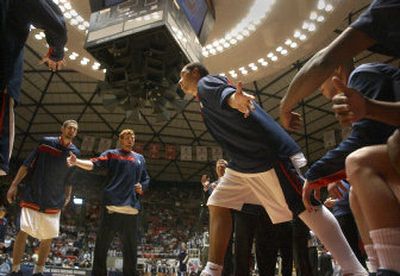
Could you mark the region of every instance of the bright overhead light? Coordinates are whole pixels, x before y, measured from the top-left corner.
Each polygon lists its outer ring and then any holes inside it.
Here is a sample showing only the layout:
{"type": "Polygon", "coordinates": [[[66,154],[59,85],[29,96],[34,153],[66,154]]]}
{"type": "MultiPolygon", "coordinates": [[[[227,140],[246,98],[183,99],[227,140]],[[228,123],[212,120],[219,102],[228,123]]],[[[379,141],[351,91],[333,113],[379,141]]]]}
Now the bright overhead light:
{"type": "Polygon", "coordinates": [[[247,70],[243,70],[240,72],[244,75],[247,75],[248,73],[248,71],[247,70]]]}
{"type": "Polygon", "coordinates": [[[209,52],[213,55],[217,54],[216,53],[216,50],[213,48],[212,50],[211,48],[209,52]]]}
{"type": "Polygon", "coordinates": [[[321,15],[319,16],[318,16],[317,20],[318,22],[322,22],[325,21],[325,17],[321,15]]]}
{"type": "Polygon", "coordinates": [[[303,21],[302,29],[308,29],[310,24],[306,21],[304,23],[303,21]]]}
{"type": "Polygon", "coordinates": [[[282,46],[278,46],[276,49],[277,52],[281,52],[283,48],[282,46]]]}
{"type": "Polygon", "coordinates": [[[292,42],[290,45],[291,48],[297,48],[298,44],[296,42],[292,42]]]}
{"type": "Polygon", "coordinates": [[[218,45],[216,49],[218,50],[216,51],[222,52],[224,48],[222,48],[224,47],[220,45],[219,46],[218,45]]]}
{"type": "Polygon", "coordinates": [[[78,23],[77,19],[73,18],[70,20],[70,24],[74,26],[77,25],[78,25],[78,23]]]}
{"type": "Polygon", "coordinates": [[[242,33],[244,36],[249,36],[250,34],[251,33],[247,30],[243,30],[242,33]]]}
{"type": "Polygon", "coordinates": [[[221,73],[218,75],[225,77],[227,75],[225,73],[221,73]]]}
{"type": "Polygon", "coordinates": [[[226,42],[222,45],[226,48],[229,48],[231,45],[227,42],[226,42]]]}
{"type": "Polygon", "coordinates": [[[260,63],[262,64],[261,65],[265,67],[268,66],[268,62],[264,61],[260,63]]]}
{"type": "Polygon", "coordinates": [[[214,41],[212,44],[212,46],[217,47],[219,45],[219,41],[214,41]]]}
{"type": "Polygon", "coordinates": [[[250,68],[254,71],[258,70],[258,67],[257,66],[253,66],[250,68]]]}
{"type": "Polygon", "coordinates": [[[236,37],[238,41],[239,39],[239,41],[244,39],[244,36],[242,34],[238,34],[236,37]]]}
{"type": "Polygon", "coordinates": [[[318,14],[314,11],[312,11],[309,18],[311,19],[309,20],[316,20],[318,16],[318,14]]]}
{"type": "Polygon", "coordinates": [[[40,40],[44,39],[43,38],[40,34],[35,34],[34,38],[35,36],[35,39],[40,40]]]}
{"type": "Polygon", "coordinates": [[[308,31],[313,32],[316,30],[316,27],[314,23],[310,23],[309,28],[308,26],[308,31]]]}
{"type": "Polygon", "coordinates": [[[70,10],[72,7],[70,3],[68,2],[64,3],[64,5],[65,9],[70,10]]]}
{"type": "Polygon", "coordinates": [[[77,10],[72,9],[68,12],[74,17],[78,15],[79,14],[75,11],[77,10]]]}
{"type": "Polygon", "coordinates": [[[292,41],[291,39],[287,39],[285,42],[285,45],[289,45],[293,42],[292,41]]]}
{"type": "Polygon", "coordinates": [[[279,59],[278,58],[277,56],[273,56],[272,58],[271,56],[271,60],[275,62],[279,59]]]}
{"type": "Polygon", "coordinates": [[[64,47],[64,52],[67,52],[68,50],[68,48],[66,47],[64,47]]]}
{"type": "Polygon", "coordinates": [[[333,11],[333,6],[331,4],[327,4],[325,8],[326,13],[327,12],[329,12],[333,11]]]}
{"type": "Polygon", "coordinates": [[[263,58],[259,58],[261,59],[257,59],[259,60],[256,62],[261,63],[265,62],[265,59],[263,58]]]}
{"type": "Polygon", "coordinates": [[[239,70],[241,71],[246,69],[244,67],[240,67],[239,70]]]}
{"type": "Polygon", "coordinates": [[[68,19],[72,18],[72,16],[69,12],[65,12],[64,15],[64,17],[68,19]]]}
{"type": "Polygon", "coordinates": [[[209,56],[209,52],[205,50],[203,52],[202,50],[202,54],[204,57],[208,57],[209,56]]]}
{"type": "Polygon", "coordinates": [[[237,43],[237,40],[233,38],[230,40],[230,42],[233,46],[234,45],[237,43]]]}
{"type": "Polygon", "coordinates": [[[84,25],[82,24],[81,23],[78,27],[78,29],[83,30],[85,30],[86,29],[84,25]]]}
{"type": "Polygon", "coordinates": [[[302,41],[303,41],[307,39],[307,36],[303,34],[298,38],[302,41]]]}
{"type": "Polygon", "coordinates": [[[77,56],[76,56],[72,54],[68,56],[70,57],[69,58],[72,60],[76,60],[77,56]]]}
{"type": "Polygon", "coordinates": [[[288,50],[287,49],[283,49],[281,52],[282,55],[287,55],[288,54],[288,50]]]}
{"type": "Polygon", "coordinates": [[[322,10],[326,8],[326,4],[324,0],[319,0],[318,3],[317,8],[320,10],[322,10]]]}
{"type": "Polygon", "coordinates": [[[107,69],[103,69],[103,73],[106,73],[107,71],[107,69]]]}
{"type": "Polygon", "coordinates": [[[270,58],[274,56],[275,55],[271,52],[269,53],[268,53],[267,57],[270,58]]]}
{"type": "Polygon", "coordinates": [[[235,70],[230,70],[229,73],[231,75],[236,73],[235,70]]]}
{"type": "Polygon", "coordinates": [[[299,38],[301,36],[301,32],[297,30],[295,31],[293,36],[296,38],[299,38]]]}

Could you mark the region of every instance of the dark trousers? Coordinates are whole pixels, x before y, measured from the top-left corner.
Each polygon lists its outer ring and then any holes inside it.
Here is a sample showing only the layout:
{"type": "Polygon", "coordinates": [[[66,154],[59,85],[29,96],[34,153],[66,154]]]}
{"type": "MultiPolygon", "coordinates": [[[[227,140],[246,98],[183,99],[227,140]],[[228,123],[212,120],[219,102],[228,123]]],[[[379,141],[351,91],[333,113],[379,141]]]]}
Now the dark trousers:
{"type": "Polygon", "coordinates": [[[0,94],[0,169],[8,173],[9,171],[9,161],[13,145],[14,135],[14,118],[13,103],[13,99],[3,90],[0,94]]]}
{"type": "Polygon", "coordinates": [[[316,276],[318,273],[318,261],[317,252],[315,248],[310,249],[311,251],[309,252],[308,242],[309,236],[309,228],[298,218],[293,219],[293,238],[294,256],[296,271],[296,276],[316,276]],[[311,259],[314,260],[310,262],[310,256],[315,256],[311,259]]]}
{"type": "Polygon", "coordinates": [[[274,225],[265,211],[263,209],[257,215],[241,212],[235,212],[235,275],[240,276],[250,275],[251,251],[254,237],[256,242],[256,255],[257,263],[260,275],[275,275],[275,271],[278,249],[280,249],[283,262],[283,271],[282,275],[287,276],[291,275],[292,263],[293,258],[292,253],[292,239],[291,224],[287,223],[274,225]],[[278,232],[283,231],[282,234],[278,232]]]}
{"type": "Polygon", "coordinates": [[[107,258],[107,254],[110,244],[115,236],[117,232],[121,240],[123,256],[123,276],[136,276],[137,274],[136,268],[137,260],[137,225],[138,215],[132,215],[116,213],[109,213],[106,208],[104,208],[100,225],[97,235],[94,256],[93,270],[92,275],[97,276],[107,276],[107,271],[106,262],[107,258]]]}
{"type": "Polygon", "coordinates": [[[366,260],[365,255],[361,252],[360,247],[360,241],[358,229],[353,216],[352,214],[347,214],[345,215],[336,217],[342,230],[345,237],[356,256],[357,258],[364,267],[366,267],[366,260]]]}

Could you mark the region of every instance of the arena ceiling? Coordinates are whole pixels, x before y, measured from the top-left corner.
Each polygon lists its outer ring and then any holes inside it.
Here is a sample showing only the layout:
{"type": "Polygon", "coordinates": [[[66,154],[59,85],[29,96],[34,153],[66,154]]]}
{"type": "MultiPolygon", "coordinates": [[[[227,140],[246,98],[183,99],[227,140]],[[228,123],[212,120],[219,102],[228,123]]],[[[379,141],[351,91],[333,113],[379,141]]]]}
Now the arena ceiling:
{"type": "MultiPolygon", "coordinates": [[[[198,182],[202,174],[213,174],[213,163],[211,159],[211,149],[217,145],[204,126],[197,101],[189,99],[183,111],[178,113],[171,108],[172,116],[168,121],[158,123],[150,105],[141,110],[142,120],[126,119],[124,111],[116,109],[113,113],[104,108],[101,97],[96,93],[97,82],[103,77],[102,70],[92,70],[93,59],[83,48],[85,32],[68,23],[69,33],[67,57],[73,52],[79,53],[79,59],[73,60],[67,59],[67,66],[60,72],[52,73],[43,65],[39,64],[41,57],[46,51],[43,39],[38,40],[34,35],[40,35],[40,30],[33,30],[25,48],[25,59],[21,103],[16,110],[16,137],[13,155],[13,159],[22,159],[35,147],[42,136],[58,134],[62,121],[72,118],[80,122],[79,134],[75,143],[80,145],[86,136],[96,137],[94,151],[83,151],[84,157],[97,156],[97,144],[101,138],[113,139],[114,147],[119,131],[125,128],[134,128],[137,142],[144,145],[148,169],[153,181],[198,182]],[[180,161],[180,146],[193,146],[193,161],[180,161]],[[178,148],[176,160],[167,160],[164,155],[165,145],[174,145],[178,148]],[[207,146],[208,154],[208,161],[196,161],[196,146],[207,146]],[[160,155],[157,159],[148,157],[148,147],[153,144],[160,146],[160,155]],[[85,66],[80,64],[81,57],[87,57],[90,61],[85,66]]],[[[211,53],[212,47],[204,48],[205,64],[215,73],[224,73],[234,80],[242,80],[248,90],[255,94],[262,107],[278,120],[278,105],[291,80],[304,61],[334,38],[368,5],[370,1],[350,1],[324,0],[324,9],[319,9],[321,0],[282,0],[270,1],[214,0],[216,15],[216,23],[207,43],[213,45],[215,52],[211,53]],[[247,30],[233,42],[231,30],[236,30],[235,36],[243,30],[243,18],[255,18],[255,14],[247,17],[250,10],[256,10],[260,19],[256,22],[249,21],[253,26],[244,25],[247,30]],[[299,38],[303,34],[307,37],[303,41],[299,38]],[[332,4],[333,10],[325,7],[332,4]],[[223,46],[228,41],[231,45],[223,46]]],[[[330,104],[316,93],[304,101],[299,110],[304,116],[304,130],[299,133],[291,133],[312,162],[326,151],[323,135],[339,127],[330,109],[330,104]]],[[[357,57],[358,64],[373,61],[389,62],[398,65],[398,60],[366,52],[357,57]]],[[[89,20],[89,8],[88,1],[72,0],[69,3],[84,20],[89,20]]],[[[60,5],[69,1],[60,0],[60,5]]]]}

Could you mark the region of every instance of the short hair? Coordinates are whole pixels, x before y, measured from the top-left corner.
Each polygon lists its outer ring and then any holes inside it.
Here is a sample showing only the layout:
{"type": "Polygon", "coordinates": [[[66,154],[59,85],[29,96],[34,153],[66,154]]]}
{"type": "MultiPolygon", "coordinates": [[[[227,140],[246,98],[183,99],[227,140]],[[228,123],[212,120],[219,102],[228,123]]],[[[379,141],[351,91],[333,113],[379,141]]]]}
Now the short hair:
{"type": "Polygon", "coordinates": [[[130,135],[135,135],[134,131],[131,129],[123,129],[119,134],[119,139],[120,139],[124,136],[129,134],[130,135]]]}
{"type": "Polygon", "coordinates": [[[67,120],[63,122],[62,127],[65,128],[72,124],[76,125],[77,129],[78,128],[78,124],[76,120],[75,120],[69,119],[71,120],[67,120]]]}
{"type": "Polygon", "coordinates": [[[185,65],[184,69],[188,70],[190,72],[194,70],[194,69],[198,69],[200,76],[203,77],[210,74],[207,68],[202,64],[198,62],[193,62],[191,63],[187,63],[189,64],[185,65]]]}

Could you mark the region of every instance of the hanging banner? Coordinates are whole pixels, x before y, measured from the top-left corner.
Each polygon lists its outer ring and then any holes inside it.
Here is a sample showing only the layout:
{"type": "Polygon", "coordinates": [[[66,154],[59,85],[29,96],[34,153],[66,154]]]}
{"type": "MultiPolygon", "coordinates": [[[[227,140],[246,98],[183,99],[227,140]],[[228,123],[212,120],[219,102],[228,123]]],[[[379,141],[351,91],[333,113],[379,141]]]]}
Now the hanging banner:
{"type": "Polygon", "coordinates": [[[190,146],[181,146],[180,149],[180,154],[181,158],[179,158],[183,161],[192,161],[192,147],[190,146]]]}
{"type": "Polygon", "coordinates": [[[151,143],[150,145],[149,143],[148,150],[148,157],[152,159],[159,159],[160,155],[160,144],[155,143],[151,143]]]}
{"type": "Polygon", "coordinates": [[[196,146],[196,160],[199,161],[207,161],[208,159],[208,151],[206,146],[196,146]]]}
{"type": "Polygon", "coordinates": [[[144,155],[144,143],[139,142],[135,142],[134,149],[134,151],[140,154],[144,155]]]}
{"type": "Polygon", "coordinates": [[[165,145],[165,159],[170,160],[175,160],[176,158],[177,150],[175,145],[174,145],[169,144],[165,145]]]}
{"type": "Polygon", "coordinates": [[[97,152],[100,153],[101,153],[111,148],[112,146],[112,139],[105,138],[101,138],[98,144],[97,148],[97,152]]]}
{"type": "Polygon", "coordinates": [[[96,137],[90,136],[84,136],[83,139],[80,149],[82,150],[80,151],[92,151],[94,150],[94,146],[96,139],[96,137]]]}
{"type": "Polygon", "coordinates": [[[211,147],[211,152],[212,160],[215,161],[219,159],[222,159],[223,157],[223,153],[222,148],[218,147],[211,147]]]}

